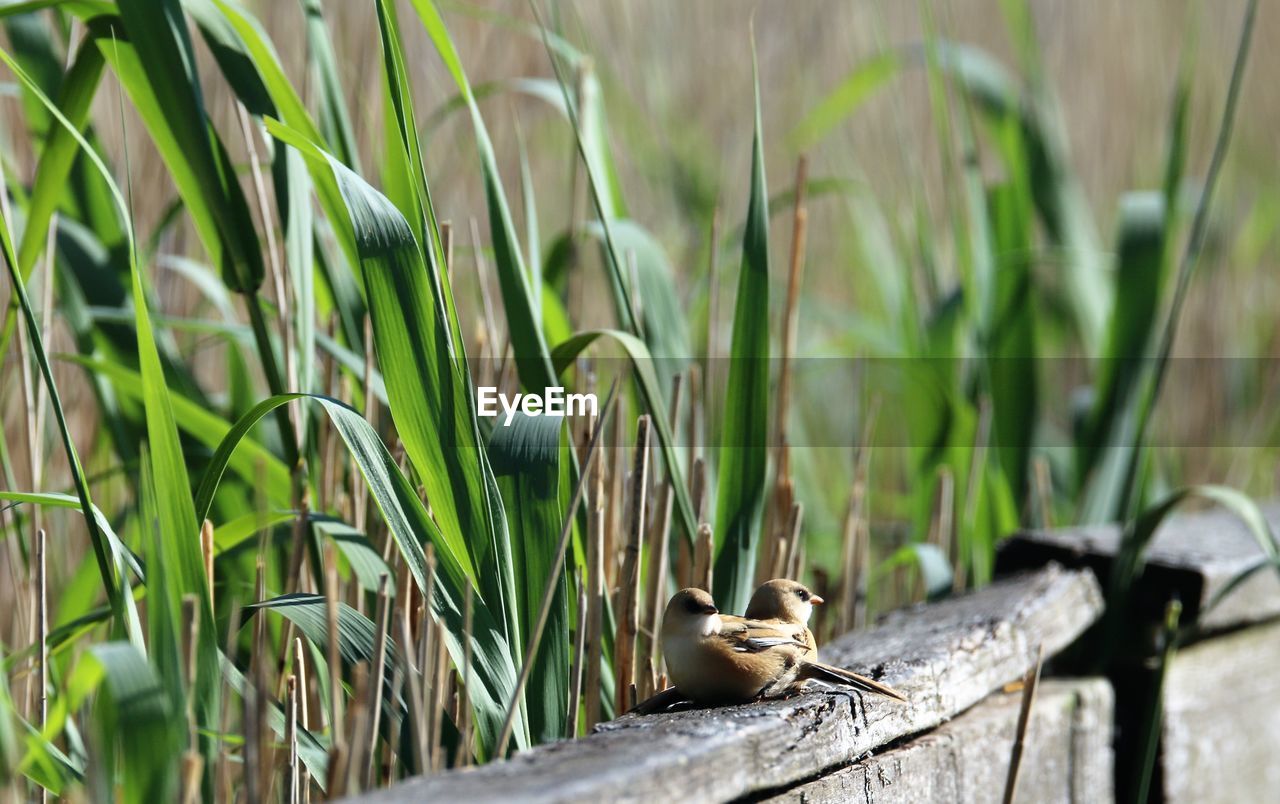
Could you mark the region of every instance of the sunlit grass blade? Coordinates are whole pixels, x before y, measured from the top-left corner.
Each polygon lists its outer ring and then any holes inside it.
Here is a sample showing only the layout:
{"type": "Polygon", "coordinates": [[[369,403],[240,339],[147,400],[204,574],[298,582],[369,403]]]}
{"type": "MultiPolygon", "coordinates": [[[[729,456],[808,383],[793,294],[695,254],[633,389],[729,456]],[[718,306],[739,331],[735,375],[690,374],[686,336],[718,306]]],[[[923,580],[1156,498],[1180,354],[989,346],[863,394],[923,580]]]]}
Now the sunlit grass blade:
{"type": "MultiPolygon", "coordinates": [[[[470,84],[464,72],[450,36],[432,0],[413,0],[413,5],[454,81],[468,103],[484,182],[494,259],[501,288],[510,340],[522,384],[528,389],[538,390],[555,385],[555,376],[530,287],[529,276],[499,172],[488,130],[471,93],[470,84]]],[[[381,14],[380,19],[387,20],[387,14],[381,14]]]]}
{"type": "Polygon", "coordinates": [[[716,553],[714,598],[729,611],[742,610],[752,589],[759,538],[759,522],[764,500],[768,450],[766,440],[769,429],[769,272],[767,194],[763,150],[760,91],[757,73],[755,77],[754,133],[751,173],[750,194],[730,352],[731,358],[726,389],[719,455],[715,526],[716,553]]]}
{"type": "Polygon", "coordinates": [[[128,42],[114,41],[103,50],[141,114],[177,184],[207,250],[221,268],[227,285],[242,293],[253,293],[261,283],[265,268],[246,199],[224,151],[205,114],[200,86],[195,73],[195,55],[179,0],[121,0],[119,7],[128,42]],[[114,60],[113,49],[128,55],[114,60]]]}

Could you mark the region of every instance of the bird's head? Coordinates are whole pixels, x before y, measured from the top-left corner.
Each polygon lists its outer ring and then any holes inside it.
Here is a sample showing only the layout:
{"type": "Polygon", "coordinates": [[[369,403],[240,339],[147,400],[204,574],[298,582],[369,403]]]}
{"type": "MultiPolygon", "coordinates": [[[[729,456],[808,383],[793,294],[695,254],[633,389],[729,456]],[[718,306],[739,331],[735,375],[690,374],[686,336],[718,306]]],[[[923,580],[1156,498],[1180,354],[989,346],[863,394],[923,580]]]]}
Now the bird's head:
{"type": "Polygon", "coordinates": [[[719,631],[721,624],[719,612],[711,595],[703,589],[687,588],[678,592],[670,599],[664,614],[664,628],[671,628],[706,636],[719,631]]]}
{"type": "Polygon", "coordinates": [[[823,604],[823,598],[815,594],[802,584],[788,579],[775,579],[762,584],[753,594],[746,611],[746,617],[753,619],[777,619],[785,621],[807,624],[812,613],[813,606],[823,604]]]}

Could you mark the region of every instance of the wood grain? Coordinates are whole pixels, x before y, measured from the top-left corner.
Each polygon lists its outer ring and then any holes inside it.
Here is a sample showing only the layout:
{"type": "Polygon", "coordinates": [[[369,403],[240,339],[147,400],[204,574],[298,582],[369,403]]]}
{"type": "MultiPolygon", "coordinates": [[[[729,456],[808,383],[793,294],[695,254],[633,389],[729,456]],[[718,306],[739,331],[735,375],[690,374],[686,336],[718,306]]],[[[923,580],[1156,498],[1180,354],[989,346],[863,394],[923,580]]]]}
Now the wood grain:
{"type": "Polygon", "coordinates": [[[1167,671],[1161,759],[1166,802],[1234,802],[1259,801],[1280,791],[1280,765],[1275,759],[1280,740],[1280,675],[1274,669],[1280,665],[1280,623],[1269,623],[1200,642],[1176,653],[1167,671]]]}
{"type": "MultiPolygon", "coordinates": [[[[902,745],[765,799],[775,803],[834,804],[856,800],[865,804],[914,804],[918,802],[961,802],[981,804],[1001,802],[1019,710],[1020,694],[997,693],[953,720],[902,745]]],[[[1015,802],[1094,804],[1113,800],[1113,759],[1110,742],[1113,705],[1111,686],[1102,678],[1042,681],[1029,721],[1015,802]]]]}
{"type": "Polygon", "coordinates": [[[716,802],[783,789],[841,767],[885,745],[935,727],[970,708],[1003,685],[1020,678],[1033,661],[1039,644],[1048,658],[1068,645],[1101,614],[1101,593],[1093,574],[1052,565],[964,596],[891,614],[871,630],[848,634],[822,650],[824,660],[882,680],[909,695],[908,704],[836,689],[816,692],[781,701],[641,717],[629,716],[599,726],[589,737],[534,748],[511,759],[475,769],[415,779],[367,797],[374,802],[405,802],[421,800],[571,802],[679,800],[683,802],[716,802]]]}

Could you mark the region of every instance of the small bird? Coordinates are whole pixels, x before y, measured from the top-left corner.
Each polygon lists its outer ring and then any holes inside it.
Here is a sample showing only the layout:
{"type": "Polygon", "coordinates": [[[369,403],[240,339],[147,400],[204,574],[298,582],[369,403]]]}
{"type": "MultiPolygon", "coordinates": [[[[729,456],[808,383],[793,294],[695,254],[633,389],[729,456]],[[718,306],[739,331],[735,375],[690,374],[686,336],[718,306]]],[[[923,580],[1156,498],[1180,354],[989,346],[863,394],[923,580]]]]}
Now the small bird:
{"type": "Polygon", "coordinates": [[[805,637],[807,629],[804,625],[777,624],[720,614],[710,594],[700,589],[688,588],[671,597],[665,612],[662,630],[663,651],[672,683],[681,694],[700,704],[740,703],[758,699],[779,697],[801,689],[809,679],[845,685],[906,701],[902,694],[883,684],[848,671],[818,662],[805,637]]]}
{"type": "Polygon", "coordinates": [[[746,618],[777,625],[803,626],[805,641],[816,658],[817,644],[808,624],[815,605],[821,605],[825,600],[798,582],[787,579],[774,579],[764,583],[753,593],[745,613],[746,618]]]}

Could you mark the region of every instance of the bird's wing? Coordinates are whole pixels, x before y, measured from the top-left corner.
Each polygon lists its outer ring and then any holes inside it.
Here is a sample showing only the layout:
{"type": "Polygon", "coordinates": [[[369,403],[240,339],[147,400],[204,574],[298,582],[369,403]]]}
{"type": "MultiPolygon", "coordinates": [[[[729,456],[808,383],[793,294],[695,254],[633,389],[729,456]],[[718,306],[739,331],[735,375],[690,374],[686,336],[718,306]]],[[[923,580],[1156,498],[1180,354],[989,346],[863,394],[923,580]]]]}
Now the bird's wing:
{"type": "Polygon", "coordinates": [[[804,634],[805,628],[774,621],[762,621],[733,617],[722,617],[721,638],[727,641],[734,650],[740,652],[760,652],[773,649],[791,650],[795,648],[808,649],[804,634]]]}

